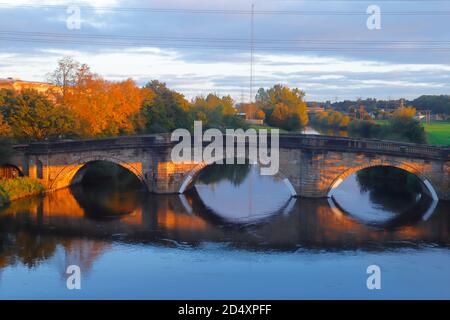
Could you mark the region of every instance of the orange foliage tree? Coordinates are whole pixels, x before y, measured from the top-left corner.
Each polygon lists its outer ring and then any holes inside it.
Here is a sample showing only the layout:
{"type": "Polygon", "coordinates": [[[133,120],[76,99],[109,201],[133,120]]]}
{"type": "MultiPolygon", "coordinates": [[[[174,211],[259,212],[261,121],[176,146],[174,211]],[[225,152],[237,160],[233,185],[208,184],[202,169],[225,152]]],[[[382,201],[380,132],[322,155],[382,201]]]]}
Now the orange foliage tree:
{"type": "Polygon", "coordinates": [[[97,75],[90,72],[89,68],[85,65],[81,65],[77,70],[74,85],[66,92],[63,103],[71,110],[78,121],[76,131],[82,136],[108,136],[124,134],[128,134],[134,132],[133,118],[139,111],[141,107],[144,95],[142,91],[133,80],[129,79],[124,81],[116,82],[108,81],[97,75]]]}

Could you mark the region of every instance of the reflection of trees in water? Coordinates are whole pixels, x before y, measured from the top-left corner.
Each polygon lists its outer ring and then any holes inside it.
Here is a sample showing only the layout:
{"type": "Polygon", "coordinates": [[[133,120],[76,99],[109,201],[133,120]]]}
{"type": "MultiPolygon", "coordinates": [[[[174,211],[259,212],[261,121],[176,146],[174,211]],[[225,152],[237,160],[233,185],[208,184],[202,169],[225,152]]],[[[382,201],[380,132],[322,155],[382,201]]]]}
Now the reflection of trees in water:
{"type": "Polygon", "coordinates": [[[238,186],[243,183],[243,182],[250,172],[251,168],[251,164],[245,163],[247,164],[213,164],[204,168],[199,176],[198,181],[205,184],[212,184],[227,180],[231,182],[233,185],[238,186]]]}
{"type": "Polygon", "coordinates": [[[53,256],[59,242],[55,237],[49,237],[45,236],[41,237],[37,234],[33,234],[25,230],[23,230],[13,233],[5,232],[5,230],[0,230],[0,268],[5,267],[9,265],[13,265],[17,263],[21,263],[30,268],[36,267],[37,265],[53,256]]]}
{"type": "Polygon", "coordinates": [[[66,266],[74,264],[79,265],[83,272],[89,272],[92,268],[93,264],[98,257],[109,248],[109,244],[105,242],[95,241],[90,241],[85,239],[61,237],[52,235],[45,232],[41,234],[35,230],[22,230],[18,232],[2,232],[0,235],[0,270],[5,267],[21,263],[31,269],[38,267],[40,264],[51,258],[56,254],[58,246],[64,247],[64,259],[60,267],[61,274],[65,274],[66,266]]]}
{"type": "Polygon", "coordinates": [[[369,193],[370,200],[377,205],[381,205],[384,209],[396,212],[400,212],[404,211],[406,205],[412,205],[416,203],[417,195],[421,193],[421,187],[419,179],[409,172],[394,167],[382,166],[367,168],[357,172],[356,179],[362,191],[369,193]]]}

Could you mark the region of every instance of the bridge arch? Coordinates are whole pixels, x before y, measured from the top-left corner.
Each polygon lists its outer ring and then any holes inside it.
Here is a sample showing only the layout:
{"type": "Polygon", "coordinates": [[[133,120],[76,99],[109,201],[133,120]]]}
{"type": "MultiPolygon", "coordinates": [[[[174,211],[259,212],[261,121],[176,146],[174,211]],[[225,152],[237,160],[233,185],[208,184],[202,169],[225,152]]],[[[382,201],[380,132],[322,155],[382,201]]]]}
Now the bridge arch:
{"type": "Polygon", "coordinates": [[[138,180],[142,183],[144,187],[148,187],[146,186],[144,174],[143,176],[141,165],[137,163],[130,163],[119,158],[118,157],[102,155],[91,155],[89,156],[81,157],[74,161],[64,166],[55,176],[52,180],[49,186],[49,190],[56,190],[62,188],[67,187],[73,184],[80,182],[84,175],[80,170],[86,167],[87,164],[94,162],[102,161],[109,162],[116,164],[122,167],[130,172],[136,176],[138,180]]]}
{"type": "Polygon", "coordinates": [[[21,176],[23,176],[23,173],[21,169],[17,166],[13,164],[9,163],[4,163],[0,165],[0,178],[4,178],[8,179],[15,178],[21,176]]]}
{"type": "MultiPolygon", "coordinates": [[[[203,169],[217,162],[211,162],[203,161],[194,166],[191,170],[187,172],[187,173],[183,179],[178,190],[178,193],[181,194],[191,187],[203,169]]],[[[283,181],[290,193],[293,197],[297,196],[297,192],[296,192],[294,187],[287,176],[285,175],[279,170],[275,177],[283,181]]]]}
{"type": "Polygon", "coordinates": [[[369,162],[353,167],[348,168],[343,172],[336,177],[332,182],[327,192],[327,197],[331,197],[334,193],[335,189],[349,176],[352,174],[368,168],[379,167],[381,166],[386,167],[391,167],[400,169],[410,173],[416,176],[419,180],[421,184],[423,190],[435,201],[439,200],[437,193],[435,189],[430,182],[428,177],[421,172],[416,168],[406,163],[394,161],[390,161],[388,162],[369,162]]]}

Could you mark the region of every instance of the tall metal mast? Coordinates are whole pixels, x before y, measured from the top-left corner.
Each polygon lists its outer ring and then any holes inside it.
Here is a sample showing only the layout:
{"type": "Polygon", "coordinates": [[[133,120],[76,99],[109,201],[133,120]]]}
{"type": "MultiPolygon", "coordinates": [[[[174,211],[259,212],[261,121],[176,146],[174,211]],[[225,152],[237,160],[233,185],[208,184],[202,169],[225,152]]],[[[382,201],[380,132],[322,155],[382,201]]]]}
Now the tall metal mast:
{"type": "Polygon", "coordinates": [[[250,94],[250,98],[249,96],[250,104],[253,100],[253,76],[254,50],[254,5],[252,2],[251,9],[251,30],[250,49],[250,94]]]}

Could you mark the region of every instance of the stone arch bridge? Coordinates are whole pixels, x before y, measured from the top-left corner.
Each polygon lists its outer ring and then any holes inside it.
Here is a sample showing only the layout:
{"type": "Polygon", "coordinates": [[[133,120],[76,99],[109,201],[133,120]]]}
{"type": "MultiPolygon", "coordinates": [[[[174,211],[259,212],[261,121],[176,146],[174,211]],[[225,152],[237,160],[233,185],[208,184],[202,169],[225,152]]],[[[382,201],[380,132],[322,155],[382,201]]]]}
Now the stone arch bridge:
{"type": "MultiPolygon", "coordinates": [[[[423,187],[433,199],[450,200],[450,148],[378,140],[295,134],[280,134],[279,145],[280,159],[278,177],[284,180],[293,196],[312,197],[326,197],[331,195],[334,189],[349,175],[364,168],[376,166],[390,166],[400,168],[417,176],[422,182],[423,187]]],[[[171,162],[171,151],[176,142],[170,142],[170,136],[166,134],[128,136],[91,140],[46,142],[15,145],[15,153],[10,162],[20,170],[23,175],[39,179],[50,191],[63,188],[81,181],[85,165],[93,161],[108,161],[116,163],[134,173],[150,192],[161,193],[182,193],[192,185],[197,175],[208,164],[200,162],[177,163],[171,162]]]]}

